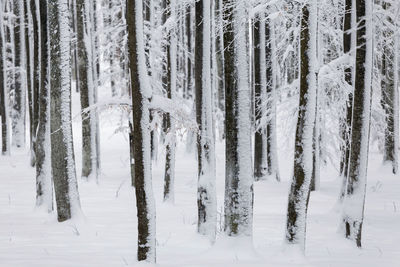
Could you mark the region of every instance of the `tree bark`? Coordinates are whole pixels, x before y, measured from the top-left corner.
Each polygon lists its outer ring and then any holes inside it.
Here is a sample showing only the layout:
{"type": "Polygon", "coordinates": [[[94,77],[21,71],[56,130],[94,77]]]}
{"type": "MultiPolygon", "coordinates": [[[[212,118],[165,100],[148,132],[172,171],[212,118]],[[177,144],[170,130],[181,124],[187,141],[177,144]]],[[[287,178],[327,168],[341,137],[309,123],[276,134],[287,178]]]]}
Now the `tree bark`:
{"type": "Polygon", "coordinates": [[[138,245],[137,260],[143,261],[156,262],[155,218],[155,207],[151,181],[151,162],[150,139],[148,99],[151,95],[151,89],[144,87],[148,85],[145,81],[147,74],[144,55],[143,12],[142,0],[127,0],[127,17],[129,58],[131,81],[136,81],[131,83],[132,95],[134,129],[133,133],[135,169],[135,181],[136,201],[138,221],[138,245]]]}
{"type": "Polygon", "coordinates": [[[351,148],[349,166],[349,174],[344,202],[343,217],[344,233],[346,237],[354,241],[358,247],[361,247],[361,237],[364,213],[368,159],[371,109],[371,87],[372,65],[372,39],[371,17],[372,1],[368,0],[356,0],[356,25],[358,25],[356,33],[356,58],[355,71],[354,100],[351,137],[351,148]]]}
{"type": "Polygon", "coordinates": [[[286,230],[286,242],[299,246],[303,252],[305,248],[306,226],[306,221],[312,171],[313,147],[313,133],[315,120],[316,102],[316,77],[315,73],[316,57],[316,0],[305,3],[302,9],[300,43],[300,92],[298,118],[296,130],[293,177],[288,200],[288,208],[286,230]]]}
{"type": "Polygon", "coordinates": [[[48,0],[48,14],[49,32],[50,52],[50,58],[51,66],[50,70],[51,118],[51,145],[52,171],[55,190],[58,218],[60,222],[70,219],[80,213],[80,203],[76,176],[71,118],[71,72],[70,65],[71,61],[70,44],[70,28],[68,4],[68,0],[48,0]]]}
{"type": "Polygon", "coordinates": [[[6,84],[6,58],[5,41],[3,23],[3,11],[1,6],[0,8],[0,102],[0,114],[1,118],[2,136],[2,155],[9,155],[10,150],[9,147],[9,134],[8,121],[9,117],[8,112],[8,94],[6,84]]]}
{"type": "Polygon", "coordinates": [[[201,0],[196,3],[195,9],[196,19],[195,46],[195,63],[196,115],[199,131],[197,136],[198,160],[198,184],[197,195],[198,217],[198,232],[209,237],[212,242],[215,241],[217,217],[217,209],[215,183],[215,150],[213,124],[212,110],[213,104],[212,99],[211,76],[211,24],[210,26],[211,16],[210,14],[211,8],[209,0],[201,0]]]}
{"type": "Polygon", "coordinates": [[[226,148],[225,153],[226,157],[225,192],[225,201],[224,205],[225,213],[225,233],[229,236],[237,236],[239,235],[252,236],[253,198],[253,176],[251,158],[248,153],[251,153],[251,142],[250,138],[251,128],[251,108],[247,54],[247,17],[246,8],[242,1],[233,0],[224,0],[224,18],[227,22],[224,33],[225,83],[225,107],[226,113],[225,128],[230,130],[226,130],[226,148]]]}
{"type": "Polygon", "coordinates": [[[15,18],[14,31],[14,46],[15,57],[14,59],[15,73],[14,94],[12,122],[12,142],[13,146],[20,147],[25,147],[25,111],[26,113],[25,102],[26,92],[25,83],[26,81],[24,77],[25,73],[25,62],[26,58],[25,51],[24,16],[24,6],[22,0],[14,0],[14,14],[15,18]]]}
{"type": "Polygon", "coordinates": [[[52,184],[51,161],[51,151],[50,128],[50,90],[48,81],[49,59],[48,26],[47,0],[41,0],[38,9],[39,10],[40,26],[40,88],[37,105],[38,107],[38,125],[37,132],[36,155],[36,206],[42,206],[46,208],[49,213],[53,208],[53,191],[52,184]]]}

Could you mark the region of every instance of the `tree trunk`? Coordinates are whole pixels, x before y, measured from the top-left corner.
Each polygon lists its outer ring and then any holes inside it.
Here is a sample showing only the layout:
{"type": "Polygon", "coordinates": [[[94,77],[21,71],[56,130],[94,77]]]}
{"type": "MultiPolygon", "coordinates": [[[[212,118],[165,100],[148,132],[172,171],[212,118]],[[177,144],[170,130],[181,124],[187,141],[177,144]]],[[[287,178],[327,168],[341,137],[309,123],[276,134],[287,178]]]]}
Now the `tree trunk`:
{"type": "Polygon", "coordinates": [[[49,61],[49,45],[48,40],[47,1],[40,0],[40,4],[37,8],[39,11],[40,17],[40,89],[38,97],[38,125],[37,132],[36,155],[36,206],[42,206],[46,208],[49,213],[53,208],[53,197],[51,165],[51,151],[50,128],[50,106],[48,77],[49,61]]]}
{"type": "Polygon", "coordinates": [[[364,212],[367,172],[370,127],[371,105],[371,87],[372,65],[372,30],[371,26],[372,12],[372,1],[368,0],[356,0],[356,25],[358,25],[356,33],[356,60],[355,71],[354,100],[351,137],[351,148],[349,166],[349,174],[344,202],[343,217],[343,224],[346,237],[356,242],[357,247],[361,247],[361,236],[364,212]]]}
{"type": "Polygon", "coordinates": [[[224,0],[224,5],[225,9],[224,18],[227,22],[224,33],[225,83],[225,105],[226,113],[225,128],[230,130],[226,132],[226,165],[225,188],[225,201],[224,205],[225,213],[225,233],[229,236],[243,235],[248,236],[252,236],[253,198],[253,177],[251,157],[248,156],[251,152],[251,108],[248,67],[247,42],[247,12],[244,2],[235,0],[224,0]]]}
{"type": "MultiPolygon", "coordinates": [[[[395,46],[394,41],[394,31],[388,27],[384,29],[383,35],[384,39],[384,45],[382,57],[382,79],[381,83],[382,93],[382,98],[381,103],[386,116],[385,138],[384,147],[384,156],[383,161],[391,164],[393,174],[396,174],[398,169],[398,155],[397,149],[395,146],[395,140],[397,138],[395,131],[395,116],[396,94],[394,70],[394,50],[395,46]]],[[[391,6],[387,1],[382,2],[383,8],[386,12],[390,12],[391,6]]],[[[394,27],[393,21],[389,15],[386,20],[390,26],[394,27]]]]}
{"type": "MultiPolygon", "coordinates": [[[[351,142],[350,144],[353,106],[353,88],[351,88],[346,104],[346,117],[342,119],[341,126],[341,135],[343,144],[341,148],[342,156],[340,166],[340,172],[343,178],[340,196],[340,201],[342,201],[344,197],[346,190],[350,152],[351,142]]],[[[352,28],[353,0],[346,0],[345,4],[345,8],[343,36],[343,41],[344,53],[350,53],[352,46],[352,34],[351,32],[352,28]]],[[[353,85],[352,69],[349,66],[344,72],[345,81],[349,88],[353,85]]]]}
{"type": "Polygon", "coordinates": [[[33,160],[31,163],[32,166],[36,164],[36,142],[37,136],[36,138],[38,123],[38,116],[39,112],[38,103],[38,98],[40,82],[40,75],[39,52],[39,36],[38,13],[38,9],[37,5],[36,0],[30,0],[30,7],[32,16],[33,36],[33,68],[32,91],[32,109],[31,132],[32,130],[31,139],[31,154],[33,160]]]}
{"type": "Polygon", "coordinates": [[[0,102],[0,113],[1,119],[2,135],[1,133],[2,139],[2,155],[9,155],[10,150],[9,147],[9,134],[8,121],[9,117],[8,112],[8,94],[6,84],[6,58],[5,41],[3,23],[3,9],[4,8],[0,7],[0,102]]]}
{"type": "Polygon", "coordinates": [[[25,105],[26,89],[25,66],[26,55],[25,54],[25,45],[24,22],[25,24],[24,15],[24,6],[22,0],[14,0],[14,14],[15,18],[14,31],[14,40],[15,48],[14,46],[15,57],[14,61],[15,71],[14,98],[13,104],[12,127],[12,142],[13,146],[20,147],[25,147],[25,115],[26,109],[25,105]]]}
{"type": "Polygon", "coordinates": [[[286,231],[286,240],[289,244],[298,245],[303,252],[305,248],[306,226],[306,221],[312,171],[313,147],[312,149],[316,106],[316,77],[315,73],[316,57],[316,0],[312,0],[303,6],[302,11],[300,41],[300,94],[298,116],[295,141],[294,168],[292,182],[289,195],[286,231]]]}
{"type": "Polygon", "coordinates": [[[209,237],[212,242],[215,241],[217,217],[217,209],[215,183],[216,183],[215,168],[215,151],[212,110],[213,104],[212,98],[211,77],[211,35],[210,14],[211,8],[209,0],[201,0],[196,3],[195,9],[196,17],[195,50],[195,63],[196,117],[199,128],[199,132],[197,136],[198,160],[198,187],[197,194],[198,216],[198,232],[209,237]]]}
{"type": "MultiPolygon", "coordinates": [[[[176,142],[175,129],[174,122],[169,113],[164,114],[164,126],[165,133],[170,136],[167,140],[166,149],[165,174],[164,175],[164,201],[169,201],[174,202],[174,191],[175,169],[175,154],[176,142]]],[[[172,27],[169,32],[169,36],[167,39],[167,45],[166,49],[167,55],[167,80],[166,89],[167,97],[173,100],[176,93],[176,42],[175,27],[172,27]]],[[[175,0],[165,0],[167,9],[165,14],[166,18],[171,17],[175,19],[176,5],[175,0]]]]}
{"type": "MultiPolygon", "coordinates": [[[[253,52],[254,54],[252,58],[254,60],[253,64],[254,68],[254,98],[253,98],[255,110],[255,122],[254,145],[254,175],[256,181],[264,179],[267,173],[267,157],[266,142],[267,144],[266,135],[266,131],[265,127],[260,127],[258,126],[265,112],[265,108],[262,103],[266,103],[264,97],[266,96],[265,91],[267,85],[262,83],[266,81],[264,72],[266,72],[265,65],[266,67],[265,61],[262,59],[265,58],[265,40],[261,45],[261,38],[265,38],[265,33],[260,32],[261,24],[265,23],[260,16],[255,16],[253,24],[253,52]],[[260,67],[262,63],[264,67],[260,67]],[[261,79],[263,75],[264,79],[261,79]],[[260,55],[263,54],[263,57],[260,55]]],[[[265,30],[265,25],[263,29],[265,30]]]]}
{"type": "Polygon", "coordinates": [[[83,111],[95,103],[95,82],[97,82],[95,78],[94,62],[91,56],[94,51],[93,51],[90,38],[92,37],[92,31],[90,11],[93,8],[87,0],[77,0],[77,36],[78,58],[79,80],[79,85],[81,102],[82,116],[82,177],[89,180],[93,178],[97,181],[99,173],[98,164],[99,160],[97,150],[99,149],[98,144],[96,141],[97,127],[97,121],[96,110],[94,109],[85,112],[83,111]]]}
{"type": "Polygon", "coordinates": [[[265,42],[263,39],[261,44],[265,43],[265,54],[266,80],[265,84],[266,88],[266,95],[267,121],[266,131],[267,153],[266,155],[267,157],[268,175],[274,177],[276,181],[280,181],[280,177],[278,159],[278,153],[276,129],[276,103],[277,99],[276,90],[276,79],[274,71],[275,67],[273,57],[275,49],[273,44],[274,40],[273,35],[273,24],[271,20],[267,19],[265,24],[262,25],[262,31],[265,32],[265,42]]]}
{"type": "Polygon", "coordinates": [[[134,131],[133,132],[134,143],[135,175],[135,183],[137,214],[138,218],[138,245],[137,260],[142,261],[156,262],[156,258],[155,215],[155,207],[151,179],[151,162],[150,139],[148,99],[151,97],[151,90],[148,86],[144,52],[143,11],[142,0],[127,0],[127,17],[129,58],[131,81],[137,81],[131,83],[132,95],[134,131]]]}
{"type": "Polygon", "coordinates": [[[51,64],[50,73],[51,132],[51,145],[52,171],[55,190],[58,218],[60,222],[70,219],[80,213],[80,203],[76,176],[71,118],[71,86],[70,81],[71,75],[70,62],[71,64],[70,41],[70,26],[68,4],[68,0],[48,0],[48,18],[49,32],[50,52],[50,60],[51,64]]]}

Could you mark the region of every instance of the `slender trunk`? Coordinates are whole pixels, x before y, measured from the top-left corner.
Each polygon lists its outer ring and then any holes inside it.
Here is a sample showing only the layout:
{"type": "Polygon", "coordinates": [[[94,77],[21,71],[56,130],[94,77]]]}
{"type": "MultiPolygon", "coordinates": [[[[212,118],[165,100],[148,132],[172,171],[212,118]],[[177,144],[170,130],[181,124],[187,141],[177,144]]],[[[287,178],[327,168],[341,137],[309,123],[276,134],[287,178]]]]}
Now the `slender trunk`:
{"type": "MultiPolygon", "coordinates": [[[[164,201],[169,201],[174,202],[174,191],[175,169],[175,155],[176,141],[174,121],[169,113],[164,115],[165,131],[169,137],[167,141],[166,150],[165,172],[164,177],[164,201]]],[[[176,64],[176,40],[175,27],[171,27],[169,31],[169,36],[167,39],[168,44],[166,48],[167,56],[167,83],[166,87],[167,97],[173,100],[175,98],[176,90],[176,73],[177,69],[176,64]]],[[[167,1],[166,5],[167,9],[165,14],[168,19],[170,17],[175,18],[176,6],[175,0],[165,0],[167,1]]]]}
{"type": "Polygon", "coordinates": [[[50,94],[49,89],[50,89],[48,80],[49,70],[49,45],[48,41],[47,0],[40,0],[40,4],[36,7],[39,11],[40,25],[40,88],[38,98],[38,121],[36,151],[36,206],[40,207],[43,206],[49,212],[51,212],[53,208],[53,191],[52,184],[51,161],[50,121],[50,103],[49,98],[50,94]]]}
{"type": "Polygon", "coordinates": [[[88,1],[89,0],[77,0],[77,36],[79,79],[79,85],[81,102],[82,116],[82,177],[88,179],[94,178],[98,182],[99,168],[99,164],[97,134],[97,126],[98,120],[95,109],[83,112],[87,109],[96,102],[96,82],[95,75],[96,71],[94,70],[95,64],[92,55],[94,51],[91,38],[92,37],[91,12],[92,7],[88,1]]]}
{"type": "Polygon", "coordinates": [[[6,84],[6,55],[5,44],[6,44],[4,35],[3,20],[3,8],[4,7],[0,6],[0,102],[0,113],[1,119],[2,135],[1,133],[2,139],[2,155],[9,155],[10,150],[9,147],[9,134],[8,121],[9,117],[8,112],[8,94],[6,84]]]}
{"type": "Polygon", "coordinates": [[[298,118],[297,124],[295,141],[294,170],[289,196],[286,231],[286,240],[289,244],[298,245],[303,252],[305,248],[306,228],[306,223],[308,203],[310,192],[310,185],[313,166],[312,167],[313,148],[312,150],[316,105],[316,77],[315,73],[316,57],[316,18],[317,14],[316,9],[316,0],[312,0],[303,6],[302,11],[300,41],[300,92],[298,118]]]}
{"type": "Polygon", "coordinates": [[[80,204],[75,166],[71,117],[71,85],[70,80],[71,76],[70,61],[71,63],[70,42],[70,28],[68,4],[68,0],[48,0],[48,16],[50,51],[50,63],[51,61],[50,76],[51,136],[51,146],[52,172],[55,190],[58,218],[60,222],[70,219],[80,213],[80,204]]]}
{"type": "Polygon", "coordinates": [[[32,109],[31,132],[32,130],[31,137],[31,153],[33,161],[31,163],[32,165],[36,164],[36,141],[37,137],[36,136],[38,124],[38,116],[39,112],[38,103],[38,99],[40,80],[40,75],[39,52],[39,34],[38,13],[38,9],[37,5],[36,0],[30,0],[30,6],[32,19],[33,45],[33,65],[32,94],[32,109]]]}
{"type": "Polygon", "coordinates": [[[225,187],[225,201],[224,205],[225,213],[225,233],[230,236],[244,235],[247,236],[252,236],[253,204],[253,177],[251,157],[248,156],[251,151],[251,108],[248,67],[247,32],[248,25],[247,20],[247,11],[243,2],[235,0],[224,0],[224,5],[225,9],[224,18],[227,22],[224,33],[225,81],[225,104],[226,114],[225,127],[230,130],[226,132],[226,164],[225,187]]]}
{"type": "Polygon", "coordinates": [[[215,150],[213,125],[212,108],[211,67],[210,61],[211,57],[211,37],[210,12],[211,8],[209,0],[202,0],[197,2],[195,7],[196,19],[195,52],[195,72],[196,102],[196,116],[199,129],[199,133],[197,137],[198,159],[198,187],[197,194],[198,216],[198,232],[209,237],[212,242],[215,241],[217,217],[217,212],[215,182],[215,150]]]}
{"type": "MultiPolygon", "coordinates": [[[[343,177],[343,184],[341,192],[341,200],[344,196],[345,192],[345,186],[347,182],[348,169],[350,152],[350,134],[352,118],[353,106],[353,91],[352,87],[353,83],[352,72],[351,66],[345,69],[344,74],[345,81],[349,88],[351,88],[346,104],[346,116],[342,120],[342,124],[340,128],[341,132],[341,136],[343,141],[343,145],[341,149],[342,155],[340,166],[340,172],[343,177]]],[[[352,36],[351,32],[352,28],[352,14],[353,0],[346,0],[345,5],[345,12],[343,26],[344,24],[343,33],[343,43],[344,53],[350,53],[352,45],[352,36]]]]}
{"type": "Polygon", "coordinates": [[[127,0],[127,9],[131,13],[127,16],[129,59],[131,80],[136,82],[131,82],[134,128],[133,133],[135,167],[135,183],[136,201],[138,221],[138,245],[137,260],[142,261],[156,262],[156,258],[155,215],[156,217],[154,200],[152,188],[150,140],[148,99],[151,97],[151,92],[147,85],[147,76],[144,53],[143,12],[142,0],[127,0]]]}
{"type": "Polygon", "coordinates": [[[276,181],[280,181],[280,177],[278,159],[278,153],[276,127],[276,103],[277,99],[276,88],[276,76],[274,72],[276,67],[274,63],[274,51],[276,50],[274,46],[274,33],[273,22],[267,18],[267,22],[264,25],[263,31],[265,31],[265,35],[266,39],[265,43],[266,85],[266,102],[267,113],[266,140],[267,144],[266,146],[267,150],[266,157],[267,157],[268,175],[274,177],[276,181]]]}
{"type": "MultiPolygon", "coordinates": [[[[395,139],[399,137],[395,137],[395,117],[396,93],[394,71],[394,46],[394,32],[391,28],[386,28],[383,33],[384,41],[384,45],[382,57],[382,79],[381,83],[382,93],[382,98],[381,103],[386,116],[385,138],[384,147],[384,162],[391,163],[393,174],[396,174],[398,169],[397,149],[395,145],[395,139]]],[[[391,6],[388,2],[384,1],[383,4],[383,9],[390,13],[391,6]]],[[[394,26],[393,21],[389,14],[386,19],[389,26],[394,26]]]]}
{"type": "Polygon", "coordinates": [[[24,6],[22,0],[14,0],[14,13],[15,17],[14,32],[14,48],[15,56],[14,60],[15,72],[14,97],[13,107],[12,124],[12,135],[13,137],[12,142],[13,146],[20,147],[25,147],[25,113],[26,109],[25,104],[26,91],[25,66],[26,55],[25,54],[25,45],[24,22],[25,24],[24,15],[24,6]]]}
{"type": "Polygon", "coordinates": [[[254,79],[254,96],[253,98],[255,110],[255,122],[254,145],[254,172],[255,180],[260,180],[264,179],[267,173],[267,152],[265,148],[266,146],[266,132],[265,127],[260,127],[258,126],[265,112],[263,104],[265,101],[265,94],[266,84],[262,84],[266,82],[264,71],[266,71],[266,65],[264,60],[265,56],[265,40],[263,43],[260,39],[265,39],[265,34],[261,30],[261,25],[264,24],[263,28],[265,31],[265,22],[263,21],[261,16],[255,16],[253,24],[253,53],[254,79]]]}
{"type": "Polygon", "coordinates": [[[356,33],[356,60],[355,71],[354,100],[351,137],[351,148],[349,166],[349,172],[343,211],[343,221],[345,236],[354,241],[358,247],[361,247],[361,237],[364,213],[366,186],[369,143],[371,104],[372,56],[372,30],[371,26],[372,12],[372,1],[368,0],[356,0],[356,22],[358,26],[356,33]]]}

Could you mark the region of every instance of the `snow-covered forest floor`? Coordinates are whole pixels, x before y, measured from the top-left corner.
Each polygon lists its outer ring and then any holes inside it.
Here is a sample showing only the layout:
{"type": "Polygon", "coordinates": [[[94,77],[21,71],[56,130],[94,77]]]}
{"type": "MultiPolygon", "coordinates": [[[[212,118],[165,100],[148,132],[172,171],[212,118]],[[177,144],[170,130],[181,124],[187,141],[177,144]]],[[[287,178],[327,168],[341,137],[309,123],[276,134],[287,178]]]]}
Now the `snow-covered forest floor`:
{"type": "MultiPolygon", "coordinates": [[[[196,233],[197,210],[196,206],[197,174],[195,153],[188,153],[183,141],[178,146],[176,164],[175,204],[162,202],[164,157],[161,146],[157,162],[153,164],[153,182],[157,205],[157,264],[164,266],[362,266],[400,266],[400,230],[400,178],[391,175],[390,168],[381,166],[382,155],[371,149],[367,190],[366,211],[363,232],[363,249],[357,249],[352,242],[344,239],[338,229],[341,210],[336,204],[341,182],[338,172],[331,164],[321,169],[321,188],[311,194],[307,226],[306,253],[305,257],[286,248],[283,243],[284,237],[288,192],[292,166],[292,153],[286,149],[280,149],[280,166],[282,182],[265,181],[255,182],[254,223],[254,241],[244,240],[233,242],[219,234],[214,245],[196,233]]],[[[114,131],[119,125],[121,113],[117,110],[106,110],[101,115],[101,139],[102,173],[99,184],[85,182],[79,179],[79,188],[83,215],[78,219],[58,224],[56,216],[35,209],[35,169],[30,167],[28,150],[15,151],[11,157],[1,157],[0,165],[0,266],[136,266],[137,224],[134,191],[130,185],[129,151],[128,136],[114,131]]],[[[217,143],[217,184],[219,219],[222,211],[224,191],[224,143],[217,143]]],[[[80,117],[73,121],[78,178],[80,173],[81,156],[80,117]]],[[[79,96],[74,94],[74,111],[79,110],[79,96]]]]}

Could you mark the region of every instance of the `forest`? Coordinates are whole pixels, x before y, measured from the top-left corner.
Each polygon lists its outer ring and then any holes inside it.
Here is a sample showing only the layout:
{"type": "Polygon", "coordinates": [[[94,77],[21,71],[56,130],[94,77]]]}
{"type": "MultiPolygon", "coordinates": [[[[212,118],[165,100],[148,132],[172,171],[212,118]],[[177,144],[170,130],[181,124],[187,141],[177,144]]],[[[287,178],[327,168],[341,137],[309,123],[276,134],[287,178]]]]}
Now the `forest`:
{"type": "Polygon", "coordinates": [[[399,266],[400,220],[399,130],[400,44],[400,0],[34,0],[0,0],[0,111],[1,123],[0,188],[0,266],[207,266],[399,266]]]}

